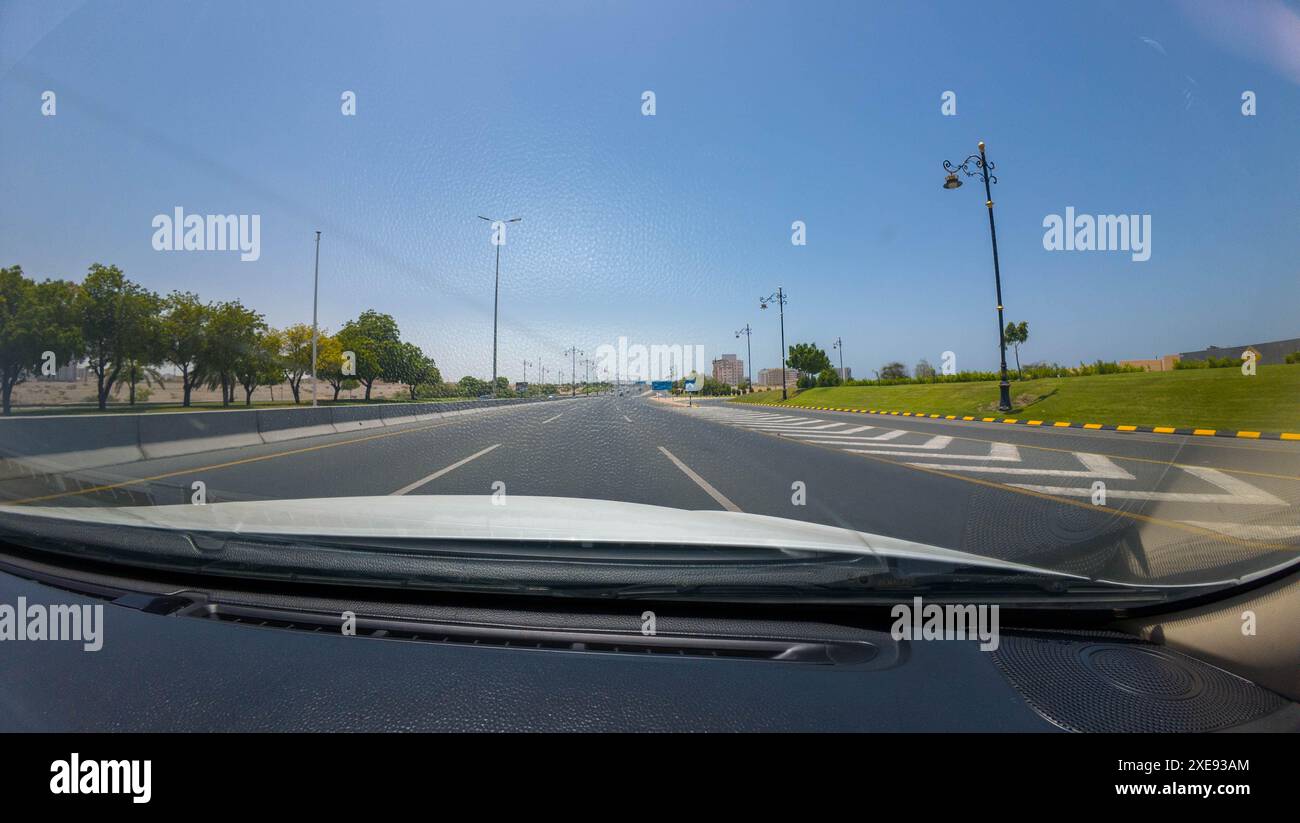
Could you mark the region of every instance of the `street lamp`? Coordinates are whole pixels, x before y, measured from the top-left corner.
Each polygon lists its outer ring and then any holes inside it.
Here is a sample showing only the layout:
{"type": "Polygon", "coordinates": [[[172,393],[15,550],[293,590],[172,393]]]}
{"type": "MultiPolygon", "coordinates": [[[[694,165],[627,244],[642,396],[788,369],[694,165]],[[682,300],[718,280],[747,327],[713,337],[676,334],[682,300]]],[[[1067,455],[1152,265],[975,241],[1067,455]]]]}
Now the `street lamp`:
{"type": "Polygon", "coordinates": [[[992,173],[996,167],[986,159],[984,141],[978,143],[978,154],[972,154],[956,166],[945,159],[943,166],[948,175],[942,187],[949,189],[957,189],[963,184],[957,175],[958,170],[969,177],[977,177],[984,183],[991,236],[997,301],[998,329],[1001,361],[1000,368],[1000,392],[999,411],[1010,412],[1012,408],[1006,358],[1006,343],[1003,318],[1003,305],[992,198],[990,185],[997,183],[997,177],[992,173]]]}
{"type": "Polygon", "coordinates": [[[522,361],[523,371],[523,378],[522,382],[527,383],[527,368],[533,364],[526,359],[522,361]]]}
{"type": "Polygon", "coordinates": [[[313,407],[317,406],[317,366],[318,332],[317,320],[318,312],[319,255],[321,232],[316,230],[313,299],[312,366],[312,403],[313,407]]]}
{"type": "Polygon", "coordinates": [[[841,382],[845,381],[846,375],[843,364],[843,345],[842,340],[838,335],[833,345],[833,350],[839,350],[840,370],[840,374],[839,374],[841,382]]]}
{"type": "Polygon", "coordinates": [[[778,287],[777,292],[765,298],[760,298],[760,309],[766,309],[770,303],[776,302],[780,312],[782,380],[782,392],[783,400],[788,399],[788,392],[786,382],[786,349],[784,337],[784,316],[783,312],[787,299],[783,291],[782,287],[778,287]]]}
{"type": "Polygon", "coordinates": [[[576,359],[578,354],[585,354],[582,350],[576,349],[576,345],[562,352],[564,355],[571,356],[572,360],[571,371],[571,396],[576,398],[576,359]]]}
{"type": "MultiPolygon", "coordinates": [[[[504,233],[499,242],[493,241],[496,248],[496,256],[494,286],[494,309],[493,342],[492,391],[495,396],[497,389],[497,340],[499,297],[499,271],[500,249],[504,242],[504,233]]],[[[491,224],[501,223],[503,224],[520,222],[522,218],[518,217],[502,221],[479,215],[479,219],[487,221],[491,224]]]]}
{"type": "Polygon", "coordinates": [[[752,392],[752,351],[751,340],[752,330],[747,322],[745,327],[734,334],[737,340],[742,334],[746,336],[747,341],[748,375],[749,388],[752,392]]]}

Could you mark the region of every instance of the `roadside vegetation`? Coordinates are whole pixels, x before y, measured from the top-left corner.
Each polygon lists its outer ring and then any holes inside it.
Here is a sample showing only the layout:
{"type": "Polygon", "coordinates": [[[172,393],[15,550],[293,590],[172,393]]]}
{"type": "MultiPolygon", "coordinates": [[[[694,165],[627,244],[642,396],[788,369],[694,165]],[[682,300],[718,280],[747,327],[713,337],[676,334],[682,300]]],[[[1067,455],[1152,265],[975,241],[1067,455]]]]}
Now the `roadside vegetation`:
{"type": "MultiPolygon", "coordinates": [[[[1244,376],[1239,368],[1191,368],[1161,372],[1130,371],[1012,380],[1013,411],[1008,414],[997,412],[998,386],[996,375],[981,381],[901,381],[889,383],[861,383],[804,390],[786,401],[786,405],[841,408],[965,416],[1011,418],[1112,424],[1210,428],[1231,430],[1300,432],[1300,369],[1292,365],[1259,366],[1255,376],[1244,376]]],[[[735,398],[735,402],[781,403],[779,390],[748,394],[735,398]]]]}
{"type": "MultiPolygon", "coordinates": [[[[93,408],[104,412],[124,401],[128,410],[147,402],[154,389],[179,382],[182,398],[179,405],[157,404],[151,410],[193,407],[195,390],[220,391],[220,407],[264,405],[253,401],[257,388],[287,384],[294,405],[309,402],[312,361],[312,327],[302,323],[279,329],[270,327],[262,314],[236,301],[205,302],[189,291],[159,295],[128,279],[118,267],[95,263],[80,283],[64,280],[34,281],[17,266],[0,269],[0,408],[6,416],[12,413],[14,388],[30,380],[50,378],[69,363],[83,363],[94,378],[93,408]]],[[[515,395],[507,378],[499,376],[495,385],[469,376],[455,383],[445,383],[433,358],[402,336],[394,317],[368,308],[333,334],[322,328],[317,333],[317,368],[322,400],[339,402],[342,392],[363,389],[367,403],[377,383],[400,384],[409,401],[515,395]]],[[[528,394],[557,394],[555,385],[530,387],[528,394]]],[[[40,408],[42,412],[59,413],[58,409],[40,408]]]]}

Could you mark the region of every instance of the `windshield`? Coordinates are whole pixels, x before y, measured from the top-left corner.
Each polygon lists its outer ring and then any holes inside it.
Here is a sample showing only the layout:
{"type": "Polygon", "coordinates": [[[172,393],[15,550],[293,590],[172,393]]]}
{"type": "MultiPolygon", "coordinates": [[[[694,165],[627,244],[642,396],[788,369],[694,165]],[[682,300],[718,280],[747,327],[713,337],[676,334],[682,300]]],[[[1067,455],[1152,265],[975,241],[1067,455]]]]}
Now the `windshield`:
{"type": "Polygon", "coordinates": [[[934,589],[1032,592],[1036,606],[1064,605],[1080,594],[1168,600],[1255,581],[1290,566],[1300,547],[1300,238],[1293,157],[1300,98],[1300,17],[1285,4],[982,4],[976,30],[967,4],[764,3],[316,4],[263,3],[120,5],[51,2],[0,6],[0,536],[16,545],[138,566],[185,566],[211,572],[543,592],[690,592],[736,599],[859,597],[934,589]],[[385,563],[339,559],[362,550],[385,563]]]}

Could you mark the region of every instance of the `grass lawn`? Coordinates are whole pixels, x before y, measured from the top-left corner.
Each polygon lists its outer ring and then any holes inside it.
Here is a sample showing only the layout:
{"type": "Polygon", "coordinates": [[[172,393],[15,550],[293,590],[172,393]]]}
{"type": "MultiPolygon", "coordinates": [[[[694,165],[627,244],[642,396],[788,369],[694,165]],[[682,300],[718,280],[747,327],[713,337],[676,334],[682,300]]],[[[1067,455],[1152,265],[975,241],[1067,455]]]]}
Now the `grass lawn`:
{"type": "MultiPolygon", "coordinates": [[[[1003,415],[997,411],[998,385],[994,382],[885,386],[851,386],[805,390],[787,401],[787,405],[832,407],[967,416],[993,416],[1087,423],[1187,427],[1274,432],[1300,432],[1300,365],[1259,366],[1257,376],[1245,377],[1238,368],[1183,370],[1012,381],[1013,413],[1003,415]]],[[[734,402],[779,402],[780,393],[768,391],[736,398],[734,402]]]]}

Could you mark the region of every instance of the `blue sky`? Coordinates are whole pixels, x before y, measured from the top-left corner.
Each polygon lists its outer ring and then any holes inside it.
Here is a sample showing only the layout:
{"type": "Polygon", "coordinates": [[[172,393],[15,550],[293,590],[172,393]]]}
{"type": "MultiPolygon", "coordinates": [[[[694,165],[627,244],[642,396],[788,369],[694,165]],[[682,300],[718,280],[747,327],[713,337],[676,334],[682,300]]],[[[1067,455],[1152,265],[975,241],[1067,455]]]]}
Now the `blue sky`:
{"type": "Polygon", "coordinates": [[[1000,175],[994,194],[1008,319],[1030,322],[1026,361],[1137,357],[1300,335],[1300,34],[1295,2],[1233,3],[1228,20],[1188,4],[705,2],[436,4],[224,2],[0,3],[0,264],[20,263],[31,276],[81,278],[90,262],[115,263],[151,289],[191,289],[210,299],[241,299],[279,325],[310,320],[313,230],[323,230],[321,322],[332,329],[369,306],[387,312],[453,377],[490,372],[493,250],[479,214],[524,217],[502,252],[501,372],[517,380],[524,359],[554,367],[571,343],[591,353],[602,343],[703,344],[708,356],[745,350],[733,331],[751,323],[756,367],[779,365],[776,315],[758,310],[758,297],[787,288],[787,342],[845,340],[846,364],[860,377],[887,360],[934,361],[951,349],[960,368],[993,368],[997,354],[991,255],[981,190],[943,191],[943,159],[961,160],[983,139],[1000,175]],[[262,258],[241,263],[237,254],[154,252],[151,218],[178,205],[193,213],[260,213],[262,258]],[[1081,213],[1151,214],[1152,259],[1135,264],[1127,253],[1045,251],[1042,220],[1071,206],[1081,213]],[[42,90],[58,93],[58,115],[41,116],[42,90]],[[806,221],[808,245],[790,245],[791,221],[806,221]],[[342,91],[356,91],[357,117],[340,115],[342,91]],[[1242,91],[1257,93],[1258,115],[1241,116],[1242,91]],[[957,92],[957,116],[940,114],[943,91],[957,92]],[[640,115],[642,91],[656,92],[657,115],[640,115]]]}

